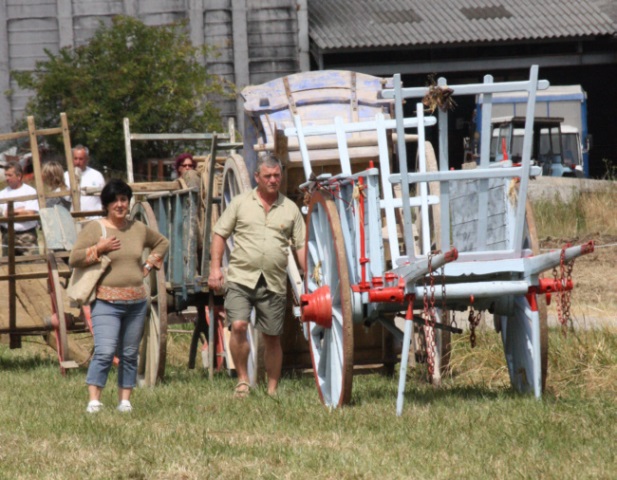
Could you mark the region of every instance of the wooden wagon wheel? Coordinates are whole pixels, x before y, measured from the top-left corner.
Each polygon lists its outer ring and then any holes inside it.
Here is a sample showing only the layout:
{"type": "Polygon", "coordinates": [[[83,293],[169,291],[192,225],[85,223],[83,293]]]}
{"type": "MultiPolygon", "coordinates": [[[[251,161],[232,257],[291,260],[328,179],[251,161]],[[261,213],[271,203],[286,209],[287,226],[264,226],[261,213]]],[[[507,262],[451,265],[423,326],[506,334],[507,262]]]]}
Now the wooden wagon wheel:
{"type": "MultiPolygon", "coordinates": [[[[145,279],[145,283],[149,292],[147,316],[141,343],[138,365],[138,385],[143,386],[154,386],[158,380],[162,379],[165,371],[167,338],[167,296],[165,284],[165,274],[163,269],[157,270],[153,269],[145,279]]],[[[157,222],[150,204],[143,202],[134,204],[130,215],[131,219],[141,221],[153,230],[158,231],[157,222]]],[[[150,250],[145,250],[142,255],[144,263],[150,253],[150,250]]]]}
{"type": "MultiPolygon", "coordinates": [[[[435,355],[436,363],[432,380],[433,384],[438,385],[441,383],[441,376],[448,372],[451,353],[451,331],[439,329],[434,329],[436,349],[435,355]]],[[[438,203],[429,207],[429,218],[431,237],[431,244],[437,251],[450,246],[441,246],[441,205],[438,203]]],[[[426,172],[438,172],[438,168],[437,159],[432,145],[428,140],[425,144],[426,172]]],[[[428,195],[440,196],[440,186],[439,182],[428,182],[428,195]]],[[[443,320],[446,325],[450,325],[449,311],[441,308],[437,308],[436,315],[443,320]]],[[[422,223],[418,215],[415,222],[420,240],[422,237],[422,223]]],[[[431,327],[425,327],[420,330],[421,335],[426,336],[425,329],[431,327]]]]}
{"type": "MultiPolygon", "coordinates": [[[[221,201],[220,208],[222,213],[236,195],[246,192],[252,188],[249,173],[243,158],[239,155],[234,153],[229,156],[225,163],[223,172],[221,201]]],[[[247,333],[250,349],[248,364],[248,371],[250,384],[254,386],[265,377],[265,368],[263,360],[263,344],[260,333],[253,326],[254,322],[252,317],[247,333]]],[[[226,272],[233,247],[233,235],[227,239],[225,250],[222,261],[223,270],[226,272]]],[[[233,363],[230,355],[228,358],[228,366],[232,369],[233,363]]]]}
{"type": "MultiPolygon", "coordinates": [[[[214,317],[212,320],[210,313],[209,308],[205,307],[206,320],[206,324],[208,327],[211,321],[215,321],[215,337],[214,341],[215,351],[215,370],[220,371],[227,365],[227,355],[225,347],[225,340],[224,335],[225,329],[223,313],[223,306],[214,306],[214,317]]],[[[206,338],[208,348],[212,348],[213,342],[206,338]]]]}
{"type": "Polygon", "coordinates": [[[315,379],[321,401],[328,407],[337,407],[349,402],[351,398],[353,374],[353,330],[351,290],[344,239],[339,215],[334,202],[328,194],[316,192],[311,197],[308,214],[306,259],[305,292],[315,295],[316,304],[321,304],[319,315],[325,318],[325,322],[318,320],[308,322],[309,344],[315,379]],[[329,290],[329,295],[320,295],[324,291],[329,290]],[[330,301],[320,301],[329,296],[330,301]]]}
{"type": "Polygon", "coordinates": [[[52,313],[51,321],[54,331],[56,339],[56,349],[60,365],[61,373],[64,375],[66,371],[64,363],[68,358],[69,352],[68,337],[62,292],[56,259],[53,253],[49,252],[47,256],[48,270],[48,289],[51,297],[52,313]]]}
{"type": "Polygon", "coordinates": [[[198,316],[195,322],[189,350],[189,369],[195,368],[196,358],[199,344],[202,343],[202,361],[204,369],[208,369],[213,365],[213,371],[220,372],[226,365],[227,358],[225,348],[225,333],[223,305],[214,305],[213,312],[211,316],[209,305],[202,302],[198,302],[197,307],[198,316]],[[209,327],[213,317],[214,321],[214,335],[212,342],[209,337],[209,327]],[[212,348],[215,348],[211,358],[210,356],[212,348]]]}
{"type": "MultiPolygon", "coordinates": [[[[203,363],[204,368],[209,368],[213,365],[216,372],[220,371],[225,367],[227,358],[224,339],[225,335],[224,314],[222,305],[214,305],[214,338],[212,342],[209,338],[211,316],[208,301],[198,303],[198,317],[195,323],[190,347],[189,360],[189,368],[194,368],[197,349],[200,341],[203,345],[202,356],[204,352],[208,354],[203,363]],[[214,351],[211,359],[210,354],[213,347],[214,351]]],[[[220,215],[220,209],[219,204],[212,201],[210,205],[211,210],[210,227],[209,233],[206,228],[205,218],[208,201],[208,193],[210,170],[210,162],[211,156],[207,156],[206,161],[200,164],[199,169],[201,178],[200,182],[200,204],[198,210],[198,230],[202,236],[202,255],[209,253],[203,251],[210,244],[206,240],[206,235],[211,232],[220,215]]],[[[210,200],[220,198],[222,181],[222,166],[215,164],[213,184],[210,200]]],[[[215,293],[207,293],[212,296],[215,293]]]]}
{"type": "MultiPolygon", "coordinates": [[[[211,156],[208,154],[204,162],[200,163],[197,171],[200,173],[201,182],[200,189],[200,222],[204,222],[201,216],[205,213],[208,196],[208,192],[210,171],[210,162],[211,156]]],[[[214,164],[214,177],[212,198],[215,198],[220,195],[221,189],[223,166],[216,162],[214,164]]],[[[213,212],[218,209],[214,208],[213,211],[212,221],[214,224],[216,220],[213,212]]],[[[213,207],[217,206],[215,203],[213,207]]]]}
{"type": "MultiPolygon", "coordinates": [[[[214,310],[216,344],[216,367],[218,372],[226,366],[229,368],[233,363],[229,350],[226,346],[225,337],[226,331],[224,317],[224,309],[222,305],[215,305],[214,310]]],[[[222,198],[223,173],[217,168],[215,168],[215,176],[213,184],[212,198],[222,198]]],[[[222,205],[217,203],[212,203],[211,224],[213,228],[221,214],[222,205]]],[[[208,307],[206,310],[206,322],[209,326],[211,320],[208,307]]]]}
{"type": "MultiPolygon", "coordinates": [[[[208,192],[210,172],[210,165],[211,155],[207,155],[204,162],[200,162],[197,168],[197,172],[199,175],[199,183],[200,202],[198,210],[198,229],[201,233],[205,231],[205,216],[208,198],[208,192]]],[[[213,175],[214,175],[212,198],[216,198],[220,195],[222,178],[222,172],[223,168],[219,163],[215,162],[213,175]]],[[[211,220],[212,227],[215,224],[219,213],[217,204],[212,204],[212,208],[213,210],[211,220]]]]}
{"type": "Polygon", "coordinates": [[[250,175],[246,167],[243,157],[237,154],[233,153],[226,160],[223,171],[222,184],[221,212],[230,203],[233,197],[252,188],[251,183],[250,175]]]}
{"type": "MultiPolygon", "coordinates": [[[[532,343],[532,326],[535,321],[539,322],[540,338],[540,373],[541,377],[540,390],[544,392],[548,370],[548,326],[546,301],[543,295],[530,294],[526,296],[519,296],[515,297],[511,315],[495,318],[496,329],[501,332],[505,355],[512,386],[520,392],[526,392],[533,391],[535,382],[533,367],[533,356],[528,346],[532,343]]],[[[526,234],[523,247],[531,249],[534,254],[539,254],[539,242],[537,236],[534,213],[531,203],[527,200],[526,209],[526,234]]]]}

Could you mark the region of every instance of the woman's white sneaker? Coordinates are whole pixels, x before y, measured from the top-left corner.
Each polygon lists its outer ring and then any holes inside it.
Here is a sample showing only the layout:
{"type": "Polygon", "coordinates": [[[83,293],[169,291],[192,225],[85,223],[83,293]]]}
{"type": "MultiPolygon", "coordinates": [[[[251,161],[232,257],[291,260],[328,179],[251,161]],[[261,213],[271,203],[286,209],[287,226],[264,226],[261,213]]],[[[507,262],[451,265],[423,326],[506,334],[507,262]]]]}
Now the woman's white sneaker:
{"type": "Polygon", "coordinates": [[[117,408],[118,411],[123,412],[131,412],[132,410],[132,406],[129,400],[122,400],[119,404],[117,408]]]}
{"type": "Polygon", "coordinates": [[[97,413],[102,410],[103,406],[103,405],[100,401],[96,400],[91,400],[88,404],[86,411],[88,413],[97,413]]]}

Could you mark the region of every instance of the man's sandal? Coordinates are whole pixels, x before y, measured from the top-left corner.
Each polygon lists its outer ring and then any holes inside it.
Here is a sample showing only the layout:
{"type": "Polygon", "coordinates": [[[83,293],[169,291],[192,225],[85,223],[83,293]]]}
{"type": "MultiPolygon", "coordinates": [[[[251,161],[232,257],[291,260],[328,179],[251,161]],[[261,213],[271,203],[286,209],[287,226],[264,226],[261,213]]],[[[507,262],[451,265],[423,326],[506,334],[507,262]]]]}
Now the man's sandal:
{"type": "Polygon", "coordinates": [[[240,399],[245,398],[249,395],[250,391],[250,384],[246,382],[242,381],[235,386],[234,393],[234,398],[240,399]]]}

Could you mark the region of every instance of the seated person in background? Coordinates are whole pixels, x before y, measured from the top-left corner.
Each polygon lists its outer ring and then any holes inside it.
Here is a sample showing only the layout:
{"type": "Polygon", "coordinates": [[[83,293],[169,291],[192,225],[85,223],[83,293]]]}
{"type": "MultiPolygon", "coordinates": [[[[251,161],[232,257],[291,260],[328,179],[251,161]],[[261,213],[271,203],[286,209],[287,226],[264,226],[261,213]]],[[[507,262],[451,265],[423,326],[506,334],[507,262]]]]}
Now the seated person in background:
{"type": "Polygon", "coordinates": [[[183,153],[176,158],[175,163],[177,179],[182,179],[189,188],[199,187],[201,183],[200,176],[196,169],[197,165],[191,154],[187,153],[183,153]]]}
{"type": "Polygon", "coordinates": [[[175,169],[177,178],[181,178],[186,171],[191,170],[195,170],[196,166],[193,156],[189,153],[182,153],[176,157],[175,162],[175,169]]]}
{"type": "MultiPolygon", "coordinates": [[[[66,187],[63,176],[64,174],[64,170],[61,164],[55,160],[51,160],[44,163],[42,169],[42,177],[47,193],[65,192],[65,195],[69,195],[68,189],[66,187]]],[[[66,196],[61,197],[46,198],[46,207],[50,208],[56,205],[60,205],[70,211],[71,204],[70,197],[66,196]]]]}
{"type": "MultiPolygon", "coordinates": [[[[88,148],[82,145],[77,145],[72,149],[73,161],[75,169],[75,175],[81,191],[80,202],[80,211],[97,211],[102,210],[101,200],[99,196],[84,194],[84,189],[88,187],[98,188],[103,189],[105,182],[103,175],[98,171],[88,166],[89,160],[89,152],[88,148]]],[[[65,184],[70,187],[68,171],[64,175],[65,184]]],[[[89,217],[93,219],[98,217],[89,217]]]]}
{"type": "Polygon", "coordinates": [[[22,181],[29,184],[33,183],[34,179],[34,168],[32,162],[32,153],[28,153],[19,158],[19,163],[22,169],[22,181]]]}
{"type": "MultiPolygon", "coordinates": [[[[0,191],[0,200],[36,195],[36,190],[30,186],[23,183],[23,173],[21,165],[17,162],[10,162],[5,168],[5,174],[7,187],[0,191]]],[[[27,221],[14,223],[15,235],[15,255],[21,255],[38,254],[38,240],[36,231],[38,224],[38,220],[31,220],[27,221]]],[[[36,214],[40,211],[37,199],[35,199],[14,202],[14,208],[15,216],[20,216],[36,214]]],[[[2,231],[3,235],[2,256],[8,256],[7,234],[8,227],[6,223],[2,223],[0,227],[2,231]]],[[[7,216],[8,208],[7,202],[0,204],[0,214],[3,218],[7,216]]]]}

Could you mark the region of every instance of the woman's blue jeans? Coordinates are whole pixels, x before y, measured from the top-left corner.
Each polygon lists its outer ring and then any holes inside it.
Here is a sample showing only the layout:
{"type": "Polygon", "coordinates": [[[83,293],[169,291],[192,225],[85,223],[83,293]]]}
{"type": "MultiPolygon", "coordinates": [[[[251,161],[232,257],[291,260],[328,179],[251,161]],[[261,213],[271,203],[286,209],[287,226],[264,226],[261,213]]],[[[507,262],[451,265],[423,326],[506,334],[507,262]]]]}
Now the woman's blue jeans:
{"type": "Polygon", "coordinates": [[[91,309],[94,338],[94,353],[88,369],[86,384],[97,386],[101,388],[105,387],[115,354],[119,357],[118,378],[118,388],[134,388],[136,383],[139,346],[143,331],[147,306],[146,299],[135,302],[109,302],[97,299],[92,305],[91,309]]]}

